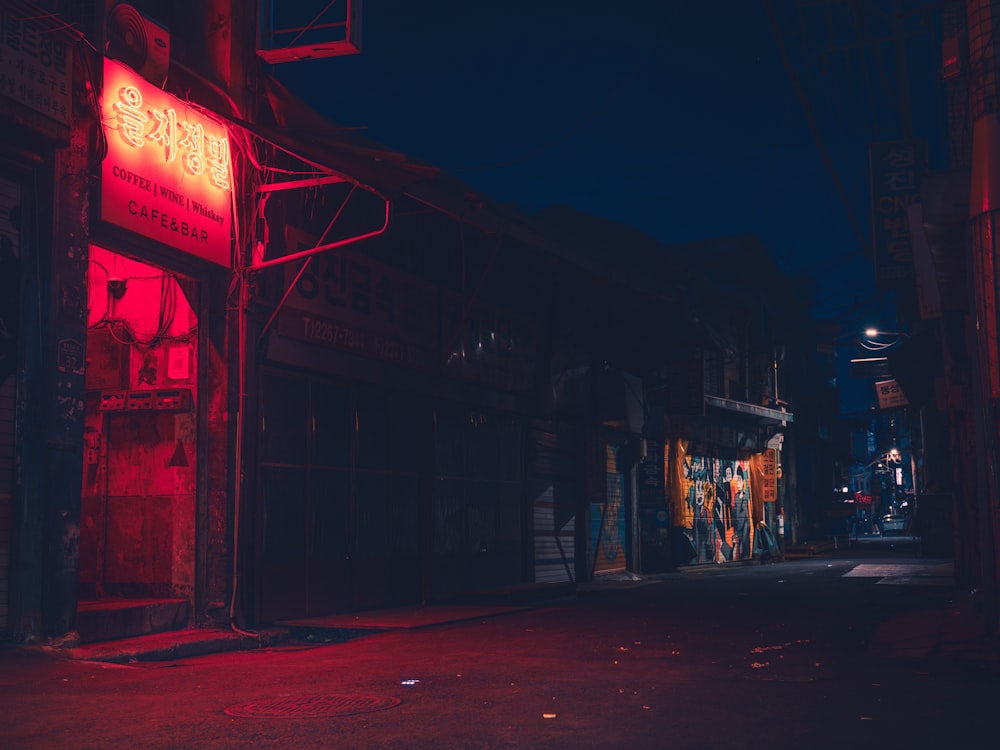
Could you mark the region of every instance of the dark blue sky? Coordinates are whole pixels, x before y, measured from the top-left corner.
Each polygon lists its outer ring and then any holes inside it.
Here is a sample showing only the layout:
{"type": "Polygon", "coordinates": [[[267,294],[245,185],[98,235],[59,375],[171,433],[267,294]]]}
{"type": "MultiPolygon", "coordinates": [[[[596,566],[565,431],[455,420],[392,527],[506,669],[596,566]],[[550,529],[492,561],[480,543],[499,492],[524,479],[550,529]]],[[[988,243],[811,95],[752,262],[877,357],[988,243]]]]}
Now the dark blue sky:
{"type": "MultiPolygon", "coordinates": [[[[743,233],[757,233],[783,269],[808,276],[816,285],[814,316],[839,316],[873,293],[873,274],[851,220],[869,237],[868,143],[902,138],[898,73],[890,32],[893,0],[772,0],[779,31],[851,210],[844,205],[790,80],[763,0],[732,0],[719,2],[552,0],[366,1],[361,55],[278,65],[276,75],[321,113],[394,149],[438,165],[497,200],[518,202],[528,212],[559,203],[633,225],[669,244],[743,233]]],[[[932,165],[938,168],[943,115],[937,69],[940,58],[939,20],[928,2],[898,0],[905,32],[915,135],[931,139],[932,165]]],[[[891,325],[892,306],[881,303],[845,321],[846,326],[891,325]]],[[[327,0],[300,1],[310,17],[327,5],[327,0]]]]}

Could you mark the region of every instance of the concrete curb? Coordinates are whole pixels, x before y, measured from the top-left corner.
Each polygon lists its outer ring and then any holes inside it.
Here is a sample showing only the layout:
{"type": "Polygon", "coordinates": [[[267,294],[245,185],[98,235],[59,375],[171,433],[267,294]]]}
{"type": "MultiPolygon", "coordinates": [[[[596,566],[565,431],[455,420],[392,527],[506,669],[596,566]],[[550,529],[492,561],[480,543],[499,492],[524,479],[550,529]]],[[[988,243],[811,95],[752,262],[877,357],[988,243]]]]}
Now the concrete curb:
{"type": "Polygon", "coordinates": [[[66,647],[47,645],[33,647],[51,655],[68,659],[125,664],[142,662],[169,661],[232,651],[257,649],[275,645],[287,639],[289,631],[281,629],[270,629],[258,632],[237,632],[231,629],[212,628],[169,631],[144,636],[66,647]]]}

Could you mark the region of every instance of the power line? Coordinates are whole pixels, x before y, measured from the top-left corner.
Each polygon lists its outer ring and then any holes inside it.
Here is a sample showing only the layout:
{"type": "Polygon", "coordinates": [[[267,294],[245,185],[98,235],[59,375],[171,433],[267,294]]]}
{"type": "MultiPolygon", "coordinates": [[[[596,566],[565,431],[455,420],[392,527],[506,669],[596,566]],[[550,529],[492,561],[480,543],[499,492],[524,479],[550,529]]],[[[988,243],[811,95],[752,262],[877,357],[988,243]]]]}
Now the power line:
{"type": "Polygon", "coordinates": [[[798,76],[790,59],[784,39],[770,0],[764,0],[765,9],[769,17],[779,53],[806,120],[823,162],[830,175],[847,215],[848,220],[861,247],[868,248],[870,244],[863,234],[833,161],[820,132],[798,76]]]}

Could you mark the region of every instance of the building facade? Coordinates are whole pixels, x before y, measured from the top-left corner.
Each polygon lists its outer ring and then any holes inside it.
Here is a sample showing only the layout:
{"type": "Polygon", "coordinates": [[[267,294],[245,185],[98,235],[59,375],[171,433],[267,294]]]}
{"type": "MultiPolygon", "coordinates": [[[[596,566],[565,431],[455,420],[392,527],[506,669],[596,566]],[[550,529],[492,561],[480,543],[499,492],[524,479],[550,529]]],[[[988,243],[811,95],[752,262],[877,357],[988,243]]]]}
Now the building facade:
{"type": "Polygon", "coordinates": [[[690,280],[627,228],[611,227],[611,242],[582,241],[596,226],[582,214],[532,216],[495,203],[433,167],[337,128],[301,103],[264,70],[254,42],[255,10],[221,0],[206,0],[187,21],[170,3],[118,4],[78,19],[55,3],[3,3],[3,125],[17,135],[0,146],[0,280],[0,629],[10,641],[94,641],[199,626],[253,627],[360,609],[449,600],[524,584],[565,585],[602,575],[665,571],[679,562],[720,562],[751,557],[755,524],[768,519],[770,483],[756,490],[754,462],[777,432],[761,425],[792,422],[790,411],[729,388],[733,373],[707,364],[734,339],[713,340],[696,301],[674,293],[690,280]],[[112,31],[123,15],[160,42],[137,57],[112,31]],[[707,487],[694,465],[711,468],[714,493],[693,504],[711,516],[688,524],[690,482],[707,487]]]}
{"type": "Polygon", "coordinates": [[[15,641],[95,639],[138,634],[149,629],[204,624],[227,616],[232,512],[228,373],[235,350],[227,333],[226,293],[231,281],[239,215],[231,131],[217,111],[231,118],[240,109],[231,95],[223,95],[213,63],[225,59],[231,47],[197,43],[205,28],[195,27],[179,38],[131,5],[95,11],[7,1],[2,5],[5,131],[18,134],[4,143],[3,233],[5,297],[0,502],[4,635],[15,641]],[[119,47],[114,24],[127,21],[141,24],[161,46],[142,57],[119,47]],[[106,630],[108,609],[116,610],[119,627],[106,630]]]}

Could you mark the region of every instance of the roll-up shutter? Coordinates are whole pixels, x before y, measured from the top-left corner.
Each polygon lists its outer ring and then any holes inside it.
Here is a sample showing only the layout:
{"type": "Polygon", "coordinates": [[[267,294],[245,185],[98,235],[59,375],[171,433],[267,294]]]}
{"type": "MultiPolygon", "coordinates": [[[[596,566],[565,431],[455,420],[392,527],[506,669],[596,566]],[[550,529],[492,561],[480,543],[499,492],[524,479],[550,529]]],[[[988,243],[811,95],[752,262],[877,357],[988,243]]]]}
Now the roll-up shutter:
{"type": "Polygon", "coordinates": [[[581,442],[570,430],[560,430],[551,426],[536,425],[531,429],[528,461],[531,479],[534,537],[534,577],[536,582],[550,583],[572,581],[576,579],[576,521],[583,494],[583,456],[581,442]]]}

